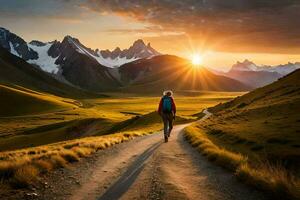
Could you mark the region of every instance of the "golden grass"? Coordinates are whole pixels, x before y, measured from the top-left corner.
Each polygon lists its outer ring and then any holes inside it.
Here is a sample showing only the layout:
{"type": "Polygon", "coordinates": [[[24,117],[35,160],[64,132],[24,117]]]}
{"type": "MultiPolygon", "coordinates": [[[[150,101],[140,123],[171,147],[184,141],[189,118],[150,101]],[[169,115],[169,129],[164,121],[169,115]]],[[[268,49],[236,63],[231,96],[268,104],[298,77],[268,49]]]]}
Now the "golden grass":
{"type": "Polygon", "coordinates": [[[247,157],[245,157],[240,154],[230,152],[217,146],[208,139],[203,132],[199,132],[202,131],[193,125],[188,127],[185,130],[185,136],[188,141],[200,152],[204,155],[210,160],[215,162],[224,167],[225,167],[230,170],[233,170],[243,163],[247,163],[247,157]]]}
{"type": "MultiPolygon", "coordinates": [[[[30,178],[21,178],[23,175],[32,173],[29,177],[36,172],[37,181],[39,174],[48,172],[56,168],[65,167],[70,163],[79,161],[82,158],[90,155],[95,152],[132,139],[136,137],[152,133],[161,129],[162,124],[158,114],[151,112],[157,108],[160,97],[121,97],[117,95],[118,97],[82,100],[83,106],[63,111],[52,112],[45,115],[35,115],[20,117],[3,118],[0,122],[0,135],[7,139],[1,139],[3,144],[7,144],[7,140],[11,140],[11,144],[18,147],[19,143],[29,145],[40,145],[37,141],[47,140],[56,143],[40,146],[3,152],[0,152],[0,181],[9,182],[14,186],[19,187],[25,187],[31,184],[34,179],[30,178]],[[55,129],[52,133],[48,133],[40,129],[37,132],[31,131],[35,128],[47,125],[74,120],[80,121],[88,118],[104,119],[109,122],[101,122],[102,127],[97,127],[97,133],[112,127],[128,120],[129,123],[122,124],[109,135],[89,137],[61,142],[57,142],[57,136],[61,137],[65,135],[55,129]],[[134,115],[138,115],[136,120],[130,120],[134,115]],[[26,134],[22,133],[25,129],[30,131],[26,134]],[[144,116],[139,116],[146,113],[150,113],[144,116]],[[14,139],[21,138],[18,140],[14,139]]],[[[195,114],[195,110],[201,110],[205,108],[230,99],[237,95],[236,93],[216,93],[212,92],[189,97],[183,96],[179,96],[175,97],[178,109],[177,123],[185,123],[198,117],[192,117],[188,115],[195,114]]],[[[79,130],[74,129],[75,136],[79,130]]],[[[63,124],[61,124],[62,129],[67,127],[63,124]]],[[[41,94],[31,94],[35,96],[41,94]]]]}
{"type": "Polygon", "coordinates": [[[241,165],[237,168],[235,173],[238,178],[251,185],[253,185],[260,189],[261,188],[272,192],[276,194],[278,199],[300,199],[300,180],[294,176],[289,174],[286,169],[281,166],[276,166],[268,164],[268,162],[263,163],[259,163],[261,164],[255,168],[246,163],[241,165]]]}
{"type": "MultiPolygon", "coordinates": [[[[124,97],[124,94],[109,94],[113,96],[108,98],[81,99],[82,106],[64,110],[50,112],[46,114],[36,114],[24,116],[3,118],[0,119],[0,136],[6,136],[0,138],[0,151],[11,150],[19,148],[24,148],[31,146],[43,145],[49,143],[57,142],[68,139],[74,139],[79,136],[82,137],[83,135],[77,133],[73,134],[66,133],[63,123],[67,123],[71,126],[82,121],[91,119],[102,119],[102,121],[97,129],[101,132],[125,120],[128,120],[137,115],[144,115],[157,109],[160,97],[136,96],[128,96],[124,97]],[[53,131],[41,130],[40,127],[51,128],[52,125],[53,131]],[[59,130],[53,128],[54,124],[63,126],[59,130]],[[32,132],[31,130],[37,130],[36,132],[32,132]]],[[[194,96],[181,96],[177,93],[175,93],[175,99],[177,107],[177,115],[186,118],[191,118],[195,119],[199,116],[190,116],[205,108],[213,106],[221,102],[227,101],[240,94],[241,93],[227,92],[202,92],[194,94],[194,96]]],[[[69,99],[63,99],[65,101],[73,101],[69,99]]],[[[89,136],[94,134],[89,133],[89,136]]]]}
{"type": "Polygon", "coordinates": [[[11,181],[12,185],[17,188],[21,188],[26,187],[30,185],[35,182],[39,173],[39,172],[38,168],[32,165],[28,164],[16,169],[14,173],[13,179],[11,181]]]}
{"type": "Polygon", "coordinates": [[[52,95],[40,93],[34,91],[26,90],[21,90],[6,86],[0,84],[0,116],[3,117],[13,116],[26,115],[38,114],[45,113],[57,110],[68,109],[73,109],[79,106],[73,104],[74,100],[59,97],[52,95]]]}
{"type": "Polygon", "coordinates": [[[237,177],[245,182],[258,188],[269,192],[280,198],[291,199],[300,199],[300,180],[293,175],[287,172],[287,170],[280,166],[276,166],[272,165],[267,162],[260,162],[254,166],[247,157],[239,153],[229,151],[218,146],[213,143],[207,136],[204,130],[193,124],[185,129],[185,137],[190,143],[194,147],[201,153],[205,156],[210,160],[227,169],[234,172],[237,177]]]}
{"type": "Polygon", "coordinates": [[[40,174],[48,172],[56,168],[66,167],[68,164],[79,161],[81,158],[86,157],[98,151],[134,138],[140,136],[148,134],[148,132],[140,131],[127,131],[109,135],[94,137],[90,137],[47,145],[12,151],[9,151],[0,153],[0,180],[9,183],[16,188],[27,187],[35,182],[38,178],[40,174]]]}

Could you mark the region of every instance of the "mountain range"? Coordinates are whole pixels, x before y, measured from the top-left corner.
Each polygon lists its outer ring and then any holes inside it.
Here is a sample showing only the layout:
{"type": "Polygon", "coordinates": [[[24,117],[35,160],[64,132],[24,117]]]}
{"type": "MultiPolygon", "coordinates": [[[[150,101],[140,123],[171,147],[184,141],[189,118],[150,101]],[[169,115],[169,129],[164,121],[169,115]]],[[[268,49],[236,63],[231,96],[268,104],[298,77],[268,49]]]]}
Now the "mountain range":
{"type": "Polygon", "coordinates": [[[269,66],[263,65],[264,66],[259,66],[252,62],[248,60],[244,60],[243,62],[238,62],[232,66],[230,70],[228,72],[224,72],[213,70],[214,73],[235,79],[247,85],[251,86],[255,88],[261,87],[271,83],[288,74],[300,68],[300,62],[293,63],[289,63],[284,65],[273,66],[269,66]]]}
{"type": "Polygon", "coordinates": [[[51,42],[43,42],[36,40],[34,40],[28,43],[20,37],[15,34],[4,28],[0,28],[0,45],[4,48],[8,50],[13,54],[22,58],[28,62],[34,64],[38,65],[45,71],[52,73],[57,73],[62,62],[62,60],[68,59],[64,53],[69,50],[68,47],[75,49],[79,53],[86,55],[95,60],[101,65],[108,67],[117,67],[123,64],[142,58],[148,58],[148,57],[160,55],[161,54],[152,48],[150,43],[146,44],[140,39],[134,42],[132,46],[127,49],[121,50],[118,46],[114,51],[106,50],[98,50],[100,49],[93,50],[81,44],[79,40],[70,36],[65,36],[62,42],[56,40],[51,42]]]}
{"type": "Polygon", "coordinates": [[[6,29],[0,27],[0,45],[11,53],[25,60],[26,62],[39,67],[44,71],[50,73],[59,80],[68,84],[88,90],[97,91],[111,90],[121,86],[119,82],[116,78],[118,70],[114,69],[116,67],[128,62],[143,58],[150,58],[159,55],[161,54],[151,47],[150,42],[147,46],[142,40],[135,41],[132,46],[127,49],[122,50],[117,47],[114,51],[104,50],[93,50],[85,46],[77,39],[67,35],[61,42],[56,40],[51,42],[43,42],[35,40],[28,43],[20,37],[6,29]]]}
{"type": "Polygon", "coordinates": [[[243,62],[235,64],[229,72],[210,71],[205,68],[197,69],[192,66],[188,60],[174,56],[161,54],[148,43],[147,45],[140,39],[136,41],[127,49],[122,50],[118,47],[112,51],[108,50],[91,49],[81,43],[78,39],[71,36],[65,36],[62,41],[43,42],[36,40],[27,42],[19,36],[4,28],[0,28],[0,45],[13,55],[22,59],[32,66],[39,68],[53,78],[62,83],[81,90],[93,92],[114,91],[151,92],[159,91],[163,89],[190,90],[207,90],[230,91],[247,91],[265,85],[274,81],[299,67],[299,63],[284,65],[275,68],[266,66],[260,67],[247,60],[243,62]]]}

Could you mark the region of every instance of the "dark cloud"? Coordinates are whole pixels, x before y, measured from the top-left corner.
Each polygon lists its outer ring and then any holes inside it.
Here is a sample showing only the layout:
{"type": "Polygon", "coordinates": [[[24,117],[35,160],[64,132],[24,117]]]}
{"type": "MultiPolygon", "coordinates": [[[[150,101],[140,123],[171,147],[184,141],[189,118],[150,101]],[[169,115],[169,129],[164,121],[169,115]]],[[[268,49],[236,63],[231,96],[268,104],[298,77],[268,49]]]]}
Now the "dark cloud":
{"type": "Polygon", "coordinates": [[[184,0],[143,0],[139,1],[131,0],[88,0],[84,5],[95,11],[103,13],[111,12],[120,15],[133,18],[139,21],[147,22],[160,27],[165,31],[184,32],[190,36],[202,40],[206,40],[206,43],[220,50],[229,51],[248,51],[292,53],[300,53],[300,0],[184,0]]]}
{"type": "Polygon", "coordinates": [[[0,0],[0,17],[10,17],[8,16],[22,17],[57,18],[63,18],[72,20],[73,19],[82,17],[83,9],[79,6],[86,1],[80,0],[50,0],[46,1],[36,0],[28,0],[24,1],[16,0],[0,0]]]}

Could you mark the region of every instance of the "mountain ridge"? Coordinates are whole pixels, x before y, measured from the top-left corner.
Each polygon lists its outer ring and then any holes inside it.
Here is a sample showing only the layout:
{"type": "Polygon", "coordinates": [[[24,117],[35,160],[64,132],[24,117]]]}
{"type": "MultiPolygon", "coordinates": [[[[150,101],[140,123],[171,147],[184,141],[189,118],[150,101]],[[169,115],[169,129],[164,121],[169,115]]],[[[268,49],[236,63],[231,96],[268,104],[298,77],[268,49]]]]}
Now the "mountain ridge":
{"type": "Polygon", "coordinates": [[[225,76],[239,81],[243,83],[251,86],[254,88],[262,87],[269,84],[290,73],[300,68],[300,64],[299,62],[280,65],[274,66],[269,66],[265,65],[261,66],[256,65],[255,63],[246,59],[242,62],[238,62],[234,64],[228,72],[223,72],[214,70],[210,70],[212,71],[216,74],[225,76]]]}
{"type": "Polygon", "coordinates": [[[247,91],[252,89],[251,87],[244,84],[239,81],[220,75],[216,75],[203,67],[198,68],[193,66],[188,60],[176,56],[166,55],[158,56],[151,59],[141,59],[121,66],[120,69],[121,82],[125,83],[126,87],[122,88],[126,91],[135,91],[146,92],[160,91],[166,89],[177,90],[202,90],[225,91],[247,91]]]}
{"type": "Polygon", "coordinates": [[[49,74],[45,72],[40,69],[29,64],[24,60],[10,53],[4,48],[0,47],[0,84],[7,85],[11,87],[17,88],[22,87],[32,90],[45,93],[50,93],[58,96],[65,97],[77,98],[102,96],[104,95],[97,94],[80,89],[61,82],[54,78],[49,74]]]}
{"type": "Polygon", "coordinates": [[[250,61],[247,59],[246,58],[243,62],[239,62],[239,61],[233,65],[229,71],[229,72],[234,71],[259,71],[276,72],[284,76],[300,68],[300,62],[290,63],[292,62],[290,62],[286,64],[277,65],[273,66],[265,65],[260,66],[255,64],[254,62],[250,61]]]}

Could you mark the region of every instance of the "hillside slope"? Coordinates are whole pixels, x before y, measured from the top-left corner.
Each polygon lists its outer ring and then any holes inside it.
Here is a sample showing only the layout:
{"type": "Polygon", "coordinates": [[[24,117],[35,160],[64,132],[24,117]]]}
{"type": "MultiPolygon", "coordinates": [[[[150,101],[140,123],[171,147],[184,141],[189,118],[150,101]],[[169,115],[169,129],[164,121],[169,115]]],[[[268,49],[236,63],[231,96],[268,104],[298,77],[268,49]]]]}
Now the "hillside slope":
{"type": "Polygon", "coordinates": [[[206,131],[217,144],[227,147],[236,151],[244,153],[251,157],[256,157],[258,156],[271,161],[281,161],[287,166],[294,168],[299,169],[300,151],[300,122],[300,69],[290,74],[271,84],[253,91],[224,104],[219,104],[209,110],[215,114],[202,126],[206,131]]]}
{"type": "Polygon", "coordinates": [[[0,84],[3,84],[15,87],[16,85],[41,92],[45,92],[64,97],[80,98],[89,97],[101,96],[102,95],[97,95],[93,93],[87,92],[65,84],[57,80],[50,75],[35,67],[27,63],[22,59],[18,58],[18,57],[11,54],[4,49],[0,47],[0,84]]]}
{"type": "Polygon", "coordinates": [[[0,117],[5,117],[31,114],[36,114],[45,113],[51,111],[66,109],[71,109],[76,106],[72,104],[72,102],[69,103],[58,98],[54,96],[47,95],[33,91],[28,90],[24,91],[2,85],[0,85],[0,117]]]}
{"type": "Polygon", "coordinates": [[[175,56],[164,55],[162,56],[157,56],[150,59],[143,59],[126,64],[120,67],[119,72],[120,72],[121,80],[124,85],[128,85],[123,89],[135,92],[153,92],[160,93],[163,89],[182,90],[201,90],[224,91],[247,91],[252,88],[238,81],[226,77],[213,74],[205,68],[192,66],[189,61],[175,56]]]}

